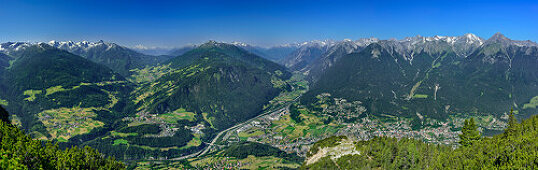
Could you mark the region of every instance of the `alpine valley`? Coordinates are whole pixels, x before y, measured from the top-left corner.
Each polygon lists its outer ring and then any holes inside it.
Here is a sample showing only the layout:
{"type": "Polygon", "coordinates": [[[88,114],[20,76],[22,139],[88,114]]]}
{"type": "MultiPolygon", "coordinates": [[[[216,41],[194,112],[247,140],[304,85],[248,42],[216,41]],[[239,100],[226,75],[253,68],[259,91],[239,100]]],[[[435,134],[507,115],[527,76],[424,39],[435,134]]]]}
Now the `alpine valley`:
{"type": "Polygon", "coordinates": [[[351,169],[356,166],[377,169],[424,169],[449,167],[468,169],[448,160],[462,160],[471,159],[468,153],[483,153],[471,163],[486,169],[508,167],[521,164],[525,167],[537,167],[536,162],[514,162],[522,157],[503,155],[504,149],[484,149],[491,145],[512,147],[535,153],[537,144],[527,145],[523,142],[512,142],[522,135],[529,141],[536,141],[536,123],[538,111],[538,44],[531,41],[512,40],[499,33],[485,39],[469,33],[461,36],[410,37],[399,40],[381,40],[376,38],[313,41],[264,47],[238,42],[229,43],[212,41],[170,50],[165,52],[131,48],[108,42],[8,42],[0,44],[0,105],[7,109],[12,124],[26,132],[25,140],[51,141],[61,148],[89,146],[126,164],[128,169],[196,169],[200,168],[213,169],[351,169]],[[463,142],[471,124],[485,138],[469,147],[463,142]],[[445,157],[427,155],[441,152],[445,157]],[[515,119],[525,120],[519,125],[515,119]],[[493,157],[491,161],[480,156],[493,157]]]}

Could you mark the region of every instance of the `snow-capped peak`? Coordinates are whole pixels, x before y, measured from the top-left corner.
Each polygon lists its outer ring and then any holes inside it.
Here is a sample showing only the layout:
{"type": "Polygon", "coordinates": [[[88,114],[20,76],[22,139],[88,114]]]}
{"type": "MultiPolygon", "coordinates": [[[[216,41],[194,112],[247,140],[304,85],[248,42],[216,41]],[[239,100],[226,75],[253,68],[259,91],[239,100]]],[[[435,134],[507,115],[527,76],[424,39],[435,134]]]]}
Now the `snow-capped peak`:
{"type": "Polygon", "coordinates": [[[464,35],[463,38],[465,38],[466,43],[470,44],[477,43],[480,45],[482,45],[484,42],[485,41],[481,38],[471,33],[468,33],[464,35]]]}
{"type": "Polygon", "coordinates": [[[102,40],[101,40],[97,42],[93,42],[83,41],[79,42],[67,41],[59,41],[51,40],[53,41],[49,41],[48,44],[54,47],[65,50],[73,52],[74,51],[88,51],[89,49],[99,45],[105,45],[107,49],[109,49],[116,45],[113,43],[107,43],[102,40]]]}
{"type": "Polygon", "coordinates": [[[236,46],[242,47],[246,47],[250,45],[249,44],[241,42],[233,41],[235,42],[230,43],[236,46]]]}
{"type": "Polygon", "coordinates": [[[474,40],[479,40],[481,39],[477,36],[471,33],[468,33],[464,35],[467,39],[474,40]]]}
{"type": "Polygon", "coordinates": [[[27,42],[7,42],[5,43],[1,43],[0,46],[0,52],[2,52],[8,54],[24,49],[34,44],[27,42]]]}
{"type": "Polygon", "coordinates": [[[314,47],[312,46],[323,47],[332,46],[336,44],[336,42],[332,40],[322,40],[324,41],[318,40],[311,40],[313,41],[309,41],[301,43],[301,46],[307,46],[314,47]]]}

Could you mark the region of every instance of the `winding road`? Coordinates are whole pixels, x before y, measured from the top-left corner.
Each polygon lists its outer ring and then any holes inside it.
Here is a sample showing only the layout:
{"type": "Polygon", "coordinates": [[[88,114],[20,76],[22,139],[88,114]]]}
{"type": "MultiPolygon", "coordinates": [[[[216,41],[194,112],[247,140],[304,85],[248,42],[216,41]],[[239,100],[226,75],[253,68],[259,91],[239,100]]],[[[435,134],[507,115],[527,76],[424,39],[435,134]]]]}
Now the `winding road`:
{"type": "Polygon", "coordinates": [[[247,124],[256,119],[264,116],[270,114],[277,112],[281,112],[288,109],[290,105],[289,103],[282,108],[278,110],[270,112],[266,112],[255,117],[247,120],[242,123],[238,124],[220,132],[216,135],[213,139],[204,149],[192,154],[183,156],[181,157],[169,159],[170,160],[181,160],[190,158],[203,155],[210,151],[210,150],[214,145],[214,143],[218,141],[219,137],[223,134],[228,132],[229,131],[237,128],[247,124]]]}

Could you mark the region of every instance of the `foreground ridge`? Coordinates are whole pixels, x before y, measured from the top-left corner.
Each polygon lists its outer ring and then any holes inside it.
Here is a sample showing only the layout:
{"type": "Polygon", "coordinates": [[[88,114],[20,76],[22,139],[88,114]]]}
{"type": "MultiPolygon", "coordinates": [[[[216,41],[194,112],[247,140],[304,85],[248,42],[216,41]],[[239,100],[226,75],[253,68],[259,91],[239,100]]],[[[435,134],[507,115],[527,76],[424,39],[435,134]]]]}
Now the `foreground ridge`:
{"type": "Polygon", "coordinates": [[[533,169],[538,167],[537,158],[538,136],[538,117],[536,115],[518,124],[512,114],[509,127],[503,133],[490,138],[479,138],[468,145],[464,145],[454,148],[444,145],[429,144],[418,140],[404,138],[400,139],[385,137],[376,137],[367,141],[354,141],[351,147],[351,140],[344,136],[332,137],[316,142],[309,152],[309,156],[305,161],[300,169],[352,169],[352,167],[360,167],[390,169],[501,169],[509,168],[510,169],[533,169]]]}
{"type": "MultiPolygon", "coordinates": [[[[0,140],[1,144],[0,149],[0,169],[125,169],[125,165],[111,157],[107,157],[86,145],[83,149],[76,146],[63,150],[59,149],[58,145],[47,141],[44,147],[41,141],[31,139],[31,138],[19,129],[10,124],[9,120],[5,119],[0,120],[0,140]]],[[[8,113],[0,106],[0,114],[3,118],[8,115],[8,113]]]]}

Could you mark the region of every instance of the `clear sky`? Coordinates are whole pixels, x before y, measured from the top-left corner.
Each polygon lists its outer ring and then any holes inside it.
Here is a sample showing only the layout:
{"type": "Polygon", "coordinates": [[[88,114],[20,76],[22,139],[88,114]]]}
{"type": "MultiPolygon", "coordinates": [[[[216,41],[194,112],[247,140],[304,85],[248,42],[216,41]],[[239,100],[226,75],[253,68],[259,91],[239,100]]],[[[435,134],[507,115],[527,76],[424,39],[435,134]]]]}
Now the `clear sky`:
{"type": "Polygon", "coordinates": [[[275,0],[261,1],[236,1],[228,0],[218,1],[200,0],[178,1],[124,1],[74,0],[56,1],[0,0],[0,42],[13,41],[48,41],[52,40],[65,41],[69,40],[76,41],[86,40],[93,41],[104,40],[128,46],[142,45],[147,46],[176,47],[191,43],[199,43],[211,40],[231,42],[238,41],[265,46],[277,44],[307,41],[317,39],[328,39],[339,40],[347,38],[354,39],[369,37],[377,37],[381,39],[398,38],[419,35],[425,36],[444,35],[454,36],[472,33],[487,39],[496,32],[500,32],[513,39],[538,41],[538,0],[520,1],[497,1],[493,0],[481,1],[438,1],[434,0],[422,1],[391,1],[387,0],[377,1],[338,1],[334,0],[284,1],[275,0]]]}

